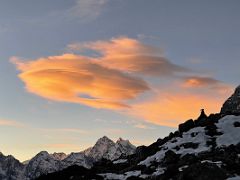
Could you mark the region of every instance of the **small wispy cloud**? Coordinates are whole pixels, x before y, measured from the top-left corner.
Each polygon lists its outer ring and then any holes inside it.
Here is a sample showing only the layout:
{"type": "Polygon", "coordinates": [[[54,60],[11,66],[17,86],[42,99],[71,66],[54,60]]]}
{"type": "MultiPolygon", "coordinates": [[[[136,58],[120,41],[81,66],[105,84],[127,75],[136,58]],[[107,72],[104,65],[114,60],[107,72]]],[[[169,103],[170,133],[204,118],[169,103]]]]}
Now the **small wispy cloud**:
{"type": "Polygon", "coordinates": [[[76,2],[74,6],[67,10],[67,15],[70,16],[77,18],[82,21],[87,21],[95,19],[99,16],[100,16],[105,6],[109,0],[76,0],[76,2]]]}
{"type": "Polygon", "coordinates": [[[0,119],[0,126],[5,126],[16,127],[20,128],[25,126],[25,124],[12,120],[0,119]]]}
{"type": "Polygon", "coordinates": [[[89,131],[84,130],[76,128],[41,128],[38,130],[46,132],[50,132],[65,133],[71,133],[80,134],[85,134],[83,135],[88,134],[89,134],[89,131]]]}
{"type": "Polygon", "coordinates": [[[140,123],[138,123],[134,125],[135,128],[144,129],[156,129],[153,127],[145,125],[147,124],[140,123]]]}
{"type": "Polygon", "coordinates": [[[162,39],[160,37],[151,35],[141,34],[137,34],[137,38],[140,40],[144,40],[148,39],[152,40],[156,40],[160,41],[162,39]]]}
{"type": "Polygon", "coordinates": [[[212,87],[218,86],[222,84],[222,82],[211,77],[206,77],[194,76],[190,76],[192,77],[188,77],[184,78],[184,81],[183,86],[186,87],[203,87],[214,86],[212,87]]]}
{"type": "Polygon", "coordinates": [[[231,92],[234,87],[221,81],[211,77],[203,76],[191,76],[183,78],[183,81],[181,86],[184,88],[200,89],[204,90],[208,89],[216,92],[217,93],[222,94],[226,94],[231,93],[231,92]]]}
{"type": "Polygon", "coordinates": [[[117,135],[121,135],[127,132],[123,129],[114,128],[110,128],[108,129],[104,129],[104,132],[108,134],[117,135]]]}

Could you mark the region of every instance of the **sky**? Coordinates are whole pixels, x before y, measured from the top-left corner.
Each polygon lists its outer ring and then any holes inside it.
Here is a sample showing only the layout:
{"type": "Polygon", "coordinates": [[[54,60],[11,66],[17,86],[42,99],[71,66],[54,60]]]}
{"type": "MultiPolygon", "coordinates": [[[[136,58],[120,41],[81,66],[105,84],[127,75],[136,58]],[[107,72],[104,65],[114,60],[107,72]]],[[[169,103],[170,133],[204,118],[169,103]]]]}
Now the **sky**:
{"type": "Polygon", "coordinates": [[[176,130],[179,123],[189,119],[196,119],[200,113],[200,109],[204,108],[207,114],[219,112],[222,104],[231,94],[239,83],[240,71],[240,29],[239,12],[240,0],[228,0],[183,0],[179,1],[149,0],[43,0],[39,1],[25,0],[0,0],[0,82],[1,86],[0,97],[0,151],[6,154],[11,154],[22,161],[30,158],[42,150],[46,150],[51,153],[56,152],[78,152],[91,146],[101,137],[105,135],[116,141],[119,137],[128,139],[135,145],[148,145],[176,130]]]}

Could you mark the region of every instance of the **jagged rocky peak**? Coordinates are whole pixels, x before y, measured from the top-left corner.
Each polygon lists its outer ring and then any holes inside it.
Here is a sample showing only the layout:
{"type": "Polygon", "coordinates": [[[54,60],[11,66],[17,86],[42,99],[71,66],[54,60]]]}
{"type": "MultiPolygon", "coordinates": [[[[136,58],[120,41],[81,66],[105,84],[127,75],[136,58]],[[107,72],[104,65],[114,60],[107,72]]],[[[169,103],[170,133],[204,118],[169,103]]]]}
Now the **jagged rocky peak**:
{"type": "Polygon", "coordinates": [[[121,144],[122,146],[129,147],[135,150],[137,148],[132,144],[131,144],[129,140],[125,140],[120,137],[116,142],[116,144],[121,144]]]}
{"type": "Polygon", "coordinates": [[[223,105],[221,109],[221,114],[235,114],[239,115],[240,113],[240,84],[235,90],[235,91],[232,95],[232,96],[227,99],[223,105]]]}
{"type": "Polygon", "coordinates": [[[96,143],[102,142],[113,143],[113,141],[106,136],[104,136],[96,141],[98,142],[96,143]]]}
{"type": "Polygon", "coordinates": [[[83,153],[87,156],[89,156],[89,153],[92,151],[90,150],[94,147],[90,147],[86,149],[81,152],[83,153]]]}
{"type": "Polygon", "coordinates": [[[120,136],[119,139],[116,141],[123,141],[123,140],[120,136]]]}
{"type": "Polygon", "coordinates": [[[94,159],[97,161],[103,158],[111,160],[119,158],[122,155],[129,155],[134,153],[136,148],[135,146],[131,144],[128,140],[123,140],[125,139],[119,138],[116,142],[116,143],[110,139],[106,136],[101,137],[103,138],[98,139],[98,140],[94,146],[85,152],[86,155],[94,159]]]}
{"type": "Polygon", "coordinates": [[[82,152],[78,152],[80,153],[72,153],[68,155],[65,159],[61,160],[61,165],[60,169],[63,169],[73,165],[77,165],[82,166],[86,168],[90,168],[93,164],[93,159],[87,156],[82,152]]]}
{"type": "Polygon", "coordinates": [[[66,154],[62,152],[58,153],[54,152],[55,153],[51,154],[52,157],[57,160],[62,160],[66,158],[68,156],[66,154]]]}
{"type": "Polygon", "coordinates": [[[14,159],[15,161],[15,157],[11,155],[4,155],[1,151],[0,153],[0,157],[6,159],[10,160],[14,159]]]}
{"type": "Polygon", "coordinates": [[[96,143],[93,148],[97,148],[96,147],[101,149],[101,147],[104,148],[106,148],[106,150],[110,147],[115,145],[115,143],[110,139],[106,136],[101,137],[103,138],[98,139],[96,143]]]}
{"type": "Polygon", "coordinates": [[[11,155],[5,156],[1,153],[0,154],[0,179],[3,180],[7,180],[9,179],[14,180],[23,179],[24,177],[24,165],[22,164],[16,159],[12,156],[11,155]]]}
{"type": "Polygon", "coordinates": [[[51,155],[46,151],[43,151],[39,152],[36,156],[35,154],[35,158],[34,156],[33,159],[36,158],[34,159],[39,158],[43,158],[48,157],[51,155]]]}
{"type": "Polygon", "coordinates": [[[96,143],[91,149],[88,153],[89,156],[97,160],[99,160],[107,153],[109,149],[115,145],[115,143],[110,139],[106,136],[101,137],[103,138],[98,139],[96,143]]]}
{"type": "Polygon", "coordinates": [[[26,167],[26,169],[25,176],[30,179],[34,179],[38,177],[43,174],[47,174],[59,170],[59,161],[57,160],[53,157],[46,151],[41,151],[34,157],[30,160],[26,167]]]}
{"type": "Polygon", "coordinates": [[[117,143],[128,141],[129,140],[125,140],[120,137],[116,142],[117,143]]]}

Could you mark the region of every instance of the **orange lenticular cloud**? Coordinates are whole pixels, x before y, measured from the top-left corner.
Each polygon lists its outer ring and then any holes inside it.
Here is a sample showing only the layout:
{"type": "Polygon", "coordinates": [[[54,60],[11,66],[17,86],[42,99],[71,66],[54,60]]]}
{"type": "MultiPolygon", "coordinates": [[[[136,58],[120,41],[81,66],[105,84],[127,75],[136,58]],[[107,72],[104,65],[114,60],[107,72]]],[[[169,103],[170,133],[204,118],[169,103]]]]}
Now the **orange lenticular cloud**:
{"type": "Polygon", "coordinates": [[[214,113],[219,112],[221,104],[222,104],[225,98],[229,96],[228,91],[226,92],[224,96],[217,93],[215,95],[210,93],[211,94],[205,94],[183,93],[169,93],[165,92],[157,95],[153,98],[133,105],[133,111],[129,112],[131,115],[142,118],[146,121],[154,124],[172,127],[176,127],[180,123],[184,122],[190,118],[198,118],[200,111],[203,107],[206,111],[206,113],[214,113]]]}
{"type": "MultiPolygon", "coordinates": [[[[141,43],[137,40],[123,37],[113,38],[107,41],[99,41],[83,43],[77,43],[68,45],[68,50],[75,51],[83,55],[70,53],[57,56],[50,56],[27,61],[14,57],[11,60],[16,66],[20,72],[19,77],[25,84],[27,91],[50,100],[82,104],[96,108],[112,109],[138,117],[148,122],[155,124],[174,127],[183,121],[191,117],[196,119],[200,109],[205,108],[207,112],[218,112],[223,101],[229,94],[231,87],[218,80],[211,77],[203,77],[194,75],[194,72],[185,67],[173,63],[163,56],[161,49],[141,43]],[[151,91],[158,82],[152,77],[164,77],[161,82],[157,91],[151,91]],[[143,100],[146,91],[151,93],[153,99],[143,100]],[[152,87],[142,78],[145,78],[151,82],[152,87]],[[171,83],[171,87],[166,86],[171,83]],[[142,98],[137,98],[143,94],[142,98]]],[[[144,128],[144,126],[139,126],[139,128],[144,128]]]]}
{"type": "Polygon", "coordinates": [[[124,101],[134,98],[144,91],[149,90],[147,83],[143,80],[139,78],[133,77],[116,70],[110,69],[95,63],[88,58],[82,56],[70,54],[66,54],[59,56],[53,56],[45,58],[42,58],[26,62],[16,59],[11,60],[21,72],[19,76],[20,78],[25,84],[28,91],[51,100],[69,102],[78,103],[98,108],[116,109],[129,107],[124,101]]]}
{"type": "Polygon", "coordinates": [[[68,49],[81,51],[90,50],[94,51],[101,56],[95,57],[85,55],[65,54],[58,56],[52,56],[26,61],[20,60],[14,56],[11,60],[17,67],[20,71],[19,77],[25,84],[27,90],[32,93],[51,100],[67,102],[78,103],[97,108],[115,109],[130,108],[128,101],[134,99],[139,95],[150,89],[146,81],[140,78],[135,76],[139,74],[159,76],[171,76],[179,72],[184,72],[188,70],[172,63],[160,55],[161,51],[160,49],[142,43],[137,40],[124,37],[114,38],[109,41],[99,41],[93,42],[72,44],[68,46],[68,49]]]}
{"type": "Polygon", "coordinates": [[[69,44],[67,48],[70,50],[79,51],[81,52],[87,49],[90,49],[100,53],[103,57],[116,57],[130,55],[142,54],[149,55],[156,55],[156,54],[160,55],[162,52],[160,48],[158,48],[148,45],[142,43],[137,40],[125,37],[120,37],[116,38],[112,38],[111,40],[107,41],[99,41],[83,43],[77,43],[69,44]]]}
{"type": "Polygon", "coordinates": [[[100,41],[85,43],[77,43],[68,45],[68,49],[81,52],[86,49],[95,51],[102,56],[95,58],[95,62],[109,68],[126,72],[133,73],[148,75],[153,76],[171,76],[177,73],[182,73],[190,71],[187,68],[174,64],[164,57],[163,58],[162,50],[159,48],[144,44],[134,39],[123,37],[113,38],[109,41],[100,41]]]}

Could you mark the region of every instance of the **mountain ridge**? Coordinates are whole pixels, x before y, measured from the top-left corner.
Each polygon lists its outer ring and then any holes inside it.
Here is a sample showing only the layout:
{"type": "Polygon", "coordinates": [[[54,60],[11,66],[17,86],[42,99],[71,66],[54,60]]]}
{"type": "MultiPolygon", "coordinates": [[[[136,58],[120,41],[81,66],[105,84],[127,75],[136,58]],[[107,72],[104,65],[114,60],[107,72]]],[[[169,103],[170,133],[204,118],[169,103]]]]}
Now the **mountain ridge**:
{"type": "Polygon", "coordinates": [[[128,155],[135,152],[136,147],[131,144],[128,140],[121,139],[121,142],[125,142],[123,146],[116,148],[120,142],[114,142],[105,135],[97,140],[94,146],[80,152],[73,152],[67,155],[61,152],[60,153],[56,153],[51,154],[46,151],[42,151],[37,154],[32,158],[22,163],[11,155],[5,156],[0,151],[0,180],[16,180],[20,179],[23,180],[34,179],[42,175],[62,170],[70,166],[76,165],[81,166],[88,169],[92,167],[93,163],[98,161],[103,158],[110,159],[115,159],[119,157],[123,154],[128,155]],[[120,147],[120,152],[116,153],[112,153],[119,149],[120,147]],[[7,165],[10,169],[6,167],[5,161],[9,162],[7,165]],[[17,163],[18,164],[16,167],[12,167],[17,163]],[[108,154],[111,152],[112,154],[108,154]],[[10,161],[7,159],[11,159],[10,161]]]}
{"type": "Polygon", "coordinates": [[[171,179],[182,180],[190,179],[203,180],[236,180],[240,179],[240,115],[238,113],[240,102],[238,98],[240,86],[238,86],[232,96],[226,100],[220,112],[220,113],[211,114],[208,116],[202,111],[200,116],[195,120],[191,119],[179,125],[177,131],[171,133],[163,139],[160,138],[155,142],[149,146],[139,146],[134,154],[121,157],[117,160],[112,161],[108,160],[103,160],[97,163],[90,169],[86,171],[78,167],[70,167],[62,171],[40,177],[39,180],[50,179],[68,179],[68,172],[75,179],[99,179],[117,179],[121,180],[130,179],[152,179],[167,180],[171,179]],[[222,109],[229,109],[225,111],[222,109]]]}

